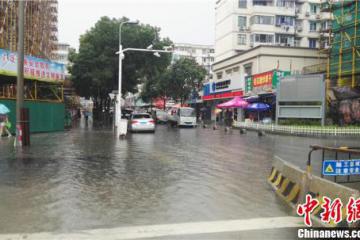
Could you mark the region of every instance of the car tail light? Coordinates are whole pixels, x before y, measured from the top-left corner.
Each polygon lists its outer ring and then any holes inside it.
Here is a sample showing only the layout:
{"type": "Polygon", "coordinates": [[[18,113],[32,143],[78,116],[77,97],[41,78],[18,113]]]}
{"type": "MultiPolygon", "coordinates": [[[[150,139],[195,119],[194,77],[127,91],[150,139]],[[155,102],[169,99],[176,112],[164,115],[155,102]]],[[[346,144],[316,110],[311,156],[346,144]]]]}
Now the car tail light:
{"type": "Polygon", "coordinates": [[[137,120],[133,120],[132,119],[131,124],[135,124],[139,122],[137,120]]]}
{"type": "Polygon", "coordinates": [[[149,122],[154,124],[156,122],[154,120],[150,120],[149,122]]]}

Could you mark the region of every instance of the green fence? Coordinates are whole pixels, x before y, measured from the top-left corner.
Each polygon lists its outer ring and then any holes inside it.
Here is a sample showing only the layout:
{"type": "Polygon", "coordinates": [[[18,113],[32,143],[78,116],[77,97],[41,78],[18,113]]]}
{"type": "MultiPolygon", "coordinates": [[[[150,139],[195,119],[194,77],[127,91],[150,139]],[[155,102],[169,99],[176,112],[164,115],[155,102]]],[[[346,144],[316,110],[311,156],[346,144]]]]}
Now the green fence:
{"type": "MultiPolygon", "coordinates": [[[[25,107],[29,108],[30,114],[30,131],[34,133],[37,132],[45,132],[64,131],[64,125],[65,107],[63,103],[40,102],[36,101],[25,101],[25,107]]],[[[11,111],[9,118],[12,124],[11,132],[15,133],[16,113],[16,101],[12,100],[6,100],[0,99],[0,103],[6,105],[11,111]]]]}

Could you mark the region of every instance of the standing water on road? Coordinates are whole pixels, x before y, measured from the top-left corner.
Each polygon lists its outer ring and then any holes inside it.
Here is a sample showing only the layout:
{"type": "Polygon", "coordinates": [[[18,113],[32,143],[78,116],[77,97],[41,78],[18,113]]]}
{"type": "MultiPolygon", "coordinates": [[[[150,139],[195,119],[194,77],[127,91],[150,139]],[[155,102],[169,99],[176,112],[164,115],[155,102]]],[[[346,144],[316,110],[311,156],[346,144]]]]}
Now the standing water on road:
{"type": "Polygon", "coordinates": [[[68,132],[53,134],[38,134],[32,136],[32,146],[20,153],[14,151],[11,139],[0,139],[0,233],[6,233],[56,231],[66,232],[99,228],[108,228],[126,226],[240,219],[289,216],[289,209],[285,207],[272,191],[266,180],[271,168],[272,159],[274,155],[286,157],[300,166],[305,166],[308,145],[312,143],[333,143],[337,140],[273,136],[258,137],[254,132],[243,136],[234,130],[230,133],[207,129],[181,129],[158,126],[155,134],[131,134],[124,140],[115,139],[111,129],[78,128],[68,132]]]}

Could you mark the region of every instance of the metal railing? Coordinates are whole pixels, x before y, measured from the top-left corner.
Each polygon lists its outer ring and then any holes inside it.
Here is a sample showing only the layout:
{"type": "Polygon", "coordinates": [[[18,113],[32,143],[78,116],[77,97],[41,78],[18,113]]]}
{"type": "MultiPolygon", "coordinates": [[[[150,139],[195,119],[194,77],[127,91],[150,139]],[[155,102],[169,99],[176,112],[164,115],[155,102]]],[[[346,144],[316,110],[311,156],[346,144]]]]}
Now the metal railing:
{"type": "Polygon", "coordinates": [[[253,123],[239,122],[235,122],[233,126],[238,128],[242,128],[252,130],[270,132],[281,134],[287,134],[305,136],[336,136],[360,136],[360,127],[345,127],[327,126],[323,127],[319,126],[291,126],[281,125],[269,124],[253,123]]]}
{"type": "MultiPolygon", "coordinates": [[[[346,160],[349,161],[354,160],[352,156],[356,156],[360,157],[360,147],[346,147],[348,146],[340,147],[332,147],[316,145],[311,145],[310,147],[311,149],[308,154],[307,167],[307,172],[308,176],[312,174],[312,154],[316,151],[321,151],[322,153],[321,162],[322,160],[321,169],[322,170],[324,169],[324,165],[325,157],[326,153],[333,153],[334,155],[334,159],[332,160],[338,161],[342,161],[346,160]],[[342,158],[340,160],[339,158],[339,154],[342,154],[342,158]]],[[[337,181],[338,177],[336,174],[334,177],[334,181],[338,183],[343,183],[360,182],[360,179],[356,180],[351,180],[351,176],[349,171],[349,175],[345,176],[346,177],[346,181],[337,181]]],[[[321,177],[324,178],[323,171],[321,171],[321,177]]]]}

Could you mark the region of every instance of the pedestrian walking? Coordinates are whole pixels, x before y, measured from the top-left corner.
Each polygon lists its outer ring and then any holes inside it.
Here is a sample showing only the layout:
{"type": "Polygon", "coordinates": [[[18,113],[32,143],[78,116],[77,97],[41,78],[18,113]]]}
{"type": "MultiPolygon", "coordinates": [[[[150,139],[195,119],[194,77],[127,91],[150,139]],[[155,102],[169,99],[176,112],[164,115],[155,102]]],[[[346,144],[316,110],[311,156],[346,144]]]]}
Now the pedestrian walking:
{"type": "Polygon", "coordinates": [[[7,115],[5,115],[1,117],[0,124],[0,136],[3,136],[5,132],[5,135],[6,133],[8,137],[11,137],[12,135],[9,130],[11,127],[11,122],[9,120],[7,115]]]}

